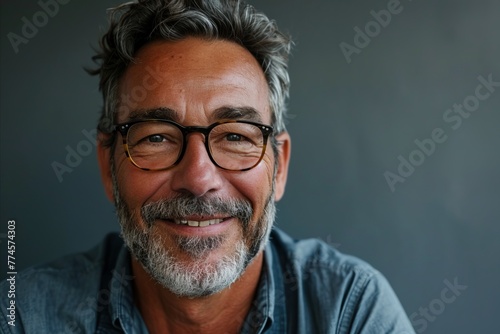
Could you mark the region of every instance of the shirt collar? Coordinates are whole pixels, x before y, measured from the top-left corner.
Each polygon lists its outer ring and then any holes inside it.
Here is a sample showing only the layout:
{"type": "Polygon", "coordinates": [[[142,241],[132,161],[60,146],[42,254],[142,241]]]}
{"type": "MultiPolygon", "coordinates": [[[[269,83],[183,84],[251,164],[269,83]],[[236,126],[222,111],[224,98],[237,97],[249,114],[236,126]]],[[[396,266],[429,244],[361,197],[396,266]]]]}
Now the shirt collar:
{"type": "MultiPolygon", "coordinates": [[[[269,241],[264,250],[264,260],[261,275],[255,297],[250,310],[243,324],[241,333],[260,333],[265,331],[272,326],[280,330],[285,328],[285,298],[283,284],[283,274],[280,268],[280,263],[274,263],[278,258],[275,250],[269,241]]],[[[118,256],[115,268],[113,270],[109,291],[109,309],[112,325],[116,328],[120,328],[126,333],[148,333],[141,315],[134,303],[133,290],[133,279],[130,254],[127,248],[123,245],[118,256]]]]}
{"type": "Polygon", "coordinates": [[[124,245],[120,251],[112,277],[110,284],[109,309],[111,320],[113,326],[122,330],[126,333],[147,333],[147,330],[139,311],[134,303],[133,288],[133,281],[134,277],[132,274],[130,253],[124,245]]]}
{"type": "Polygon", "coordinates": [[[273,263],[278,259],[272,246],[270,240],[266,246],[264,252],[264,261],[257,291],[250,310],[243,325],[241,333],[260,333],[264,332],[272,326],[279,332],[285,328],[285,312],[284,308],[285,302],[284,290],[282,285],[283,277],[279,263],[273,263]]]}

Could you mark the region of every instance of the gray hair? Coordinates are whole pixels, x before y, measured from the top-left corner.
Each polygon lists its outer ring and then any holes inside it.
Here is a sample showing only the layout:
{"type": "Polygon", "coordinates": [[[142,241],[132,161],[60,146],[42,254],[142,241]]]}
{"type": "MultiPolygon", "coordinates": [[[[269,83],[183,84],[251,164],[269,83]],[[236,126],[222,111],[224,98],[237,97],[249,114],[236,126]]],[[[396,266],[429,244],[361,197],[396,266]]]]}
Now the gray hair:
{"type": "Polygon", "coordinates": [[[275,134],[285,131],[286,102],[289,92],[288,58],[292,42],[289,36],[279,31],[275,22],[253,8],[239,0],[140,0],[126,3],[110,10],[110,27],[100,41],[100,49],[93,59],[100,67],[87,71],[91,74],[100,76],[99,87],[103,95],[104,105],[97,129],[104,133],[111,133],[119,104],[118,91],[119,81],[129,64],[133,62],[136,52],[147,43],[158,40],[176,41],[190,36],[208,39],[221,39],[234,42],[244,47],[253,55],[260,65],[265,75],[269,87],[270,107],[275,134]]]}

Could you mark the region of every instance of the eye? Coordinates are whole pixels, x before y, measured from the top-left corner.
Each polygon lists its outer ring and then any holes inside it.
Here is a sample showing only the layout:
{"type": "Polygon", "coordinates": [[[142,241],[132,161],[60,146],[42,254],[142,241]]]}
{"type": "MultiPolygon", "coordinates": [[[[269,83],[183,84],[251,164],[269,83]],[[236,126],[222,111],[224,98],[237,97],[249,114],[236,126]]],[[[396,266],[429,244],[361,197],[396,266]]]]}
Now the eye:
{"type": "Polygon", "coordinates": [[[158,143],[163,141],[164,139],[164,137],[160,135],[156,134],[158,135],[152,135],[147,138],[147,139],[149,142],[158,143]]]}
{"type": "Polygon", "coordinates": [[[243,140],[243,136],[239,134],[234,133],[230,133],[226,135],[226,140],[231,141],[239,141],[243,140]]]}

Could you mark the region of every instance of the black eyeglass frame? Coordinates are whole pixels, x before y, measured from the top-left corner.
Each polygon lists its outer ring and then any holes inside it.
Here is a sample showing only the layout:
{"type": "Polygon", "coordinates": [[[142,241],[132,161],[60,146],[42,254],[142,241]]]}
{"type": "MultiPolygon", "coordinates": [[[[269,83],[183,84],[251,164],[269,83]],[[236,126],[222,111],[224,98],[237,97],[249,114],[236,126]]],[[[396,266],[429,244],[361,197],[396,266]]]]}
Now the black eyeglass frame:
{"type": "Polygon", "coordinates": [[[262,160],[266,152],[268,137],[272,135],[274,130],[272,126],[267,125],[256,122],[243,120],[223,120],[213,123],[207,127],[199,126],[184,126],[173,121],[164,119],[143,119],[139,120],[115,125],[114,131],[118,132],[122,135],[123,143],[126,155],[133,165],[142,170],[149,171],[161,171],[169,169],[180,163],[186,151],[187,135],[197,132],[202,133],[205,138],[204,142],[207,153],[210,159],[214,165],[224,170],[233,171],[247,171],[257,166],[262,160]],[[176,161],[170,166],[163,168],[155,169],[140,167],[133,159],[130,154],[127,139],[129,129],[135,124],[145,122],[157,122],[168,123],[178,128],[183,133],[182,148],[176,161]],[[209,145],[208,136],[213,129],[219,125],[226,124],[228,123],[241,123],[253,125],[261,130],[263,137],[263,144],[261,156],[255,164],[247,168],[234,170],[222,167],[215,160],[212,155],[209,145]]]}

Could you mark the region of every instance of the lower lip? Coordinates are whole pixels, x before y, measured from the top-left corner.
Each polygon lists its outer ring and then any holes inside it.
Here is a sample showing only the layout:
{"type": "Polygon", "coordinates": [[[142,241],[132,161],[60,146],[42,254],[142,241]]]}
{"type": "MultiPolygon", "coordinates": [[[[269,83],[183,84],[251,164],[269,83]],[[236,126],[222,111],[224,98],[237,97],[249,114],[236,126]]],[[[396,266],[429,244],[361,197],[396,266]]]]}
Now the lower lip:
{"type": "Polygon", "coordinates": [[[170,229],[174,230],[177,234],[190,235],[194,235],[198,236],[203,235],[215,235],[224,232],[234,219],[235,218],[228,218],[217,224],[209,225],[210,226],[201,227],[191,226],[183,224],[176,224],[175,222],[168,220],[157,220],[161,222],[170,229]]]}

